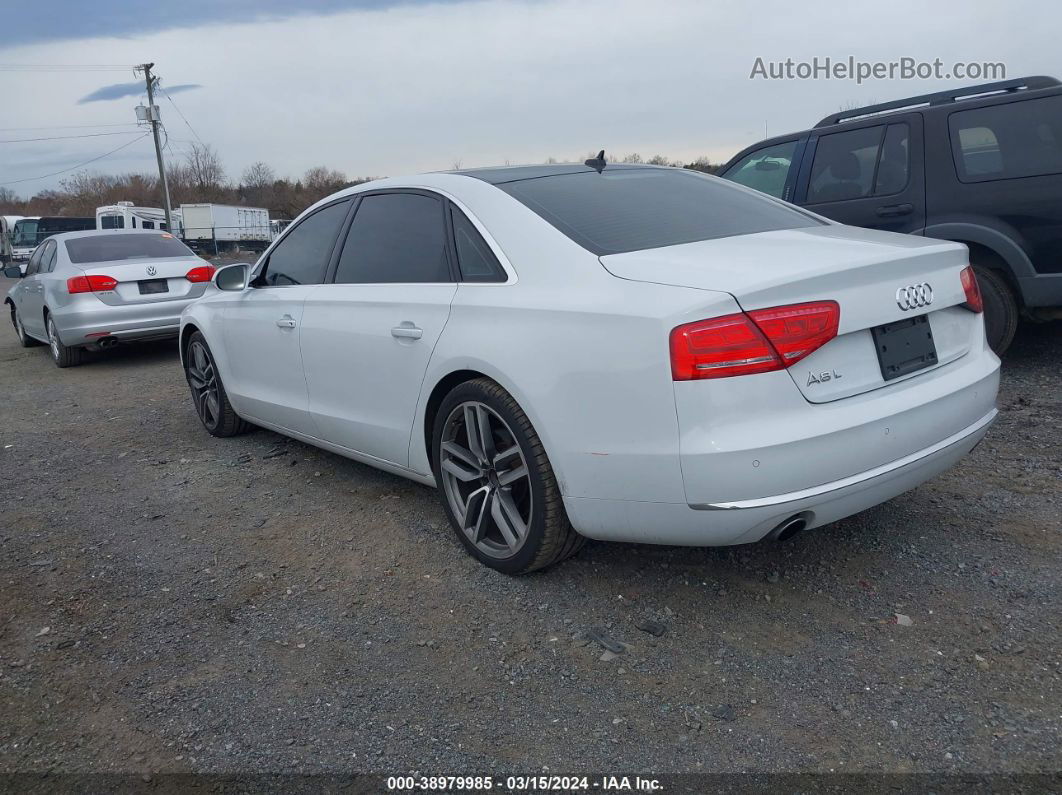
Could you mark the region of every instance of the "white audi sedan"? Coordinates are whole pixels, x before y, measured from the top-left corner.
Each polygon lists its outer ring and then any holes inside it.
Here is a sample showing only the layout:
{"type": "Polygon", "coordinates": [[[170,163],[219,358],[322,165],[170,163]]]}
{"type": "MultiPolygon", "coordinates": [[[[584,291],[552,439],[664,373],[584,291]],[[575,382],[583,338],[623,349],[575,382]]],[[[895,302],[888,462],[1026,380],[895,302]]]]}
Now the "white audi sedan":
{"type": "Polygon", "coordinates": [[[257,425],[435,487],[460,540],[483,563],[506,573],[523,573],[555,563],[577,551],[583,538],[680,545],[724,545],[785,538],[884,502],[950,467],[978,443],[995,417],[999,361],[986,345],[980,295],[963,245],[847,227],[726,181],[680,169],[589,163],[497,168],[378,180],[337,193],[304,212],[256,263],[218,270],[215,291],[184,310],[181,331],[182,360],[197,411],[210,434],[227,437],[257,425]]]}

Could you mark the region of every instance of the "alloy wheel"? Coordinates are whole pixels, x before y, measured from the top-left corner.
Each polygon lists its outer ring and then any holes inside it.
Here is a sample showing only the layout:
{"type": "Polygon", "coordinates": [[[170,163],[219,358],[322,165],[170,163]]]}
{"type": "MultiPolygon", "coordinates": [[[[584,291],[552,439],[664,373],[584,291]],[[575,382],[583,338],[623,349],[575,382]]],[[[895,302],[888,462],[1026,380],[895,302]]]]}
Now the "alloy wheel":
{"type": "Polygon", "coordinates": [[[196,339],[189,348],[186,372],[197,412],[205,426],[213,428],[220,419],[220,405],[217,376],[213,362],[204,344],[196,339]]]}
{"type": "Polygon", "coordinates": [[[500,559],[513,557],[525,543],[532,520],[533,494],[529,469],[515,435],[499,414],[485,404],[477,401],[467,401],[455,407],[445,422],[440,446],[440,465],[442,486],[450,508],[469,541],[485,555],[500,559]]]}
{"type": "Polygon", "coordinates": [[[61,360],[60,343],[53,319],[49,316],[47,323],[47,332],[49,345],[53,358],[58,362],[61,360]]]}

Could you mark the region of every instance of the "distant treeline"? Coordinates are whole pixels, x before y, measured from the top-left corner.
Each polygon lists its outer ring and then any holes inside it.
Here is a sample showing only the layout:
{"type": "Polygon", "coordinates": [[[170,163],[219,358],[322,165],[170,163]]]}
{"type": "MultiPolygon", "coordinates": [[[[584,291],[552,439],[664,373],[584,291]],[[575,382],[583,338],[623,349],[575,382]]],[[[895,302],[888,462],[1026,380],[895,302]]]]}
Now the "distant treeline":
{"type": "MultiPolygon", "coordinates": [[[[299,179],[279,178],[267,163],[258,162],[245,169],[237,183],[230,180],[216,151],[208,145],[193,144],[183,161],[168,164],[167,174],[172,204],[207,202],[268,208],[272,218],[293,218],[316,201],[341,189],[367,181],[372,177],[348,178],[343,172],[322,166],[309,169],[299,179]]],[[[8,188],[0,187],[0,215],[51,216],[93,216],[97,207],[128,200],[137,206],[161,207],[162,202],[157,175],[136,173],[113,175],[82,171],[62,180],[58,189],[44,190],[27,199],[21,199],[8,188]]],[[[712,173],[718,168],[704,157],[687,164],[657,155],[645,161],[635,153],[622,158],[621,162],[674,166],[712,173]]],[[[551,157],[548,162],[560,162],[551,157]]]]}

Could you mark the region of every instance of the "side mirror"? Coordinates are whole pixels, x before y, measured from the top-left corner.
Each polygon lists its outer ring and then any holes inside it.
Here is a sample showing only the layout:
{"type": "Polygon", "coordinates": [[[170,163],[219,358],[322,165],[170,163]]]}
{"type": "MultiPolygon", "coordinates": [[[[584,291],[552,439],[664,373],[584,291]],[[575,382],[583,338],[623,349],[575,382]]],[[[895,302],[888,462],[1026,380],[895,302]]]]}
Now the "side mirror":
{"type": "Polygon", "coordinates": [[[214,276],[214,283],[217,288],[224,291],[243,291],[247,286],[249,270],[249,266],[241,263],[226,266],[219,269],[214,276]]]}
{"type": "Polygon", "coordinates": [[[15,279],[22,278],[23,274],[20,266],[16,265],[3,268],[3,274],[5,277],[15,279]]]}

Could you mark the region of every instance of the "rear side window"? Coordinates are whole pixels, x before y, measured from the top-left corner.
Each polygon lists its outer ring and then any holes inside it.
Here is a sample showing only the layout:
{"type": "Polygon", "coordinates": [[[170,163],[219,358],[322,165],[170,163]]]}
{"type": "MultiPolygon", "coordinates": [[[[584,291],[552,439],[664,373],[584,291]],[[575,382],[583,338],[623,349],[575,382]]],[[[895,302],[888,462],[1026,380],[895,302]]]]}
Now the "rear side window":
{"type": "Polygon", "coordinates": [[[842,132],[822,136],[817,143],[806,202],[813,203],[855,199],[871,195],[873,184],[875,166],[884,130],[883,125],[842,132]]]}
{"type": "Polygon", "coordinates": [[[747,155],[730,168],[722,176],[738,183],[781,199],[798,141],[791,141],[760,149],[747,155]]]}
{"type": "Polygon", "coordinates": [[[361,201],[345,241],[336,272],[335,283],[428,283],[452,281],[446,256],[446,236],[442,202],[435,198],[419,194],[392,193],[365,196],[361,201]]]}
{"type": "Polygon", "coordinates": [[[1062,173],[1062,96],[1052,96],[955,112],[949,118],[953,156],[959,179],[964,182],[978,182],[1062,173]]]}
{"type": "Polygon", "coordinates": [[[190,249],[171,235],[164,233],[159,234],[128,234],[94,235],[66,240],[65,244],[70,261],[75,264],[82,264],[133,259],[174,258],[172,257],[194,256],[190,249]]]}
{"type": "Polygon", "coordinates": [[[258,286],[287,286],[321,284],[341,227],[349,208],[349,201],[341,201],[318,210],[304,219],[291,229],[271,252],[263,273],[257,281],[258,286]]]}
{"type": "Polygon", "coordinates": [[[475,227],[463,213],[455,207],[451,211],[454,236],[462,282],[503,282],[507,279],[505,273],[492,252],[475,227]]]}
{"type": "Polygon", "coordinates": [[[621,168],[610,171],[606,168],[603,173],[588,171],[501,183],[496,186],[524,204],[578,244],[599,256],[668,246],[724,237],[820,225],[824,223],[795,209],[763,196],[741,190],[720,179],[698,175],[682,169],[645,168],[621,168]]]}

